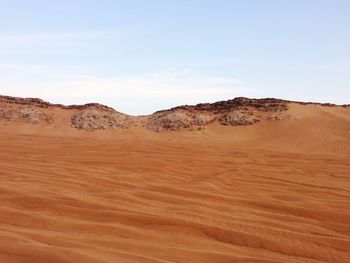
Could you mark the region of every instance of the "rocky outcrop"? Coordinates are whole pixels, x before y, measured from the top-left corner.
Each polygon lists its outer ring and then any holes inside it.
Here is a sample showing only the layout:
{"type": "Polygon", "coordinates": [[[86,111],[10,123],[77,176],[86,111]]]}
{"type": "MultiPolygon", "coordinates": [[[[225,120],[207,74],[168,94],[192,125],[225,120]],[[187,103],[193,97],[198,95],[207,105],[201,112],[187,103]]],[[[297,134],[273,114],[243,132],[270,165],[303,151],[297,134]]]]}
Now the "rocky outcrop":
{"type": "Polygon", "coordinates": [[[202,103],[195,105],[188,105],[180,106],[170,109],[173,110],[180,109],[202,111],[207,111],[219,113],[222,112],[252,108],[257,110],[266,112],[283,111],[288,109],[288,104],[293,103],[303,105],[318,105],[328,107],[350,107],[350,104],[338,105],[330,103],[303,102],[294,101],[277,99],[273,98],[253,99],[242,97],[238,97],[233,99],[224,101],[220,101],[213,103],[202,103]]]}
{"type": "Polygon", "coordinates": [[[70,105],[68,106],[60,104],[53,104],[37,98],[25,98],[6,96],[0,96],[0,104],[3,103],[3,104],[12,105],[25,105],[38,108],[51,108],[72,109],[82,110],[86,109],[93,108],[100,110],[107,110],[116,111],[112,108],[98,103],[89,103],[82,105],[70,105]]]}
{"type": "Polygon", "coordinates": [[[288,110],[288,102],[283,100],[273,99],[258,99],[236,98],[232,100],[223,101],[212,103],[199,104],[192,106],[188,106],[188,105],[176,107],[169,110],[156,112],[149,120],[147,127],[152,130],[158,131],[167,130],[171,131],[196,126],[204,126],[213,122],[217,122],[222,125],[229,126],[235,126],[252,125],[263,120],[277,120],[284,119],[284,112],[288,110]],[[274,116],[269,118],[266,116],[274,116]]]}
{"type": "Polygon", "coordinates": [[[214,116],[196,113],[176,111],[165,111],[163,112],[157,113],[151,116],[147,124],[147,128],[151,130],[159,132],[164,130],[173,131],[194,126],[203,126],[208,124],[212,122],[215,118],[214,116]]]}
{"type": "MultiPolygon", "coordinates": [[[[205,126],[215,123],[226,126],[236,126],[253,125],[262,121],[274,121],[290,119],[294,119],[294,117],[288,114],[288,107],[289,103],[310,104],[315,104],[330,107],[337,106],[333,104],[306,103],[302,102],[294,102],[271,98],[259,99],[252,99],[240,97],[230,100],[211,103],[204,103],[191,106],[186,105],[177,107],[167,110],[159,111],[151,115],[139,117],[134,117],[118,112],[111,108],[100,104],[94,103],[82,105],[73,105],[67,106],[59,104],[52,104],[36,98],[20,98],[5,96],[0,96],[0,119],[7,123],[11,123],[22,122],[30,124],[36,124],[41,123],[50,125],[59,119],[58,125],[67,125],[72,128],[92,131],[93,130],[114,130],[127,129],[134,126],[143,126],[150,130],[158,132],[165,131],[174,131],[189,128],[196,128],[201,129],[205,126]]],[[[348,105],[342,105],[342,107],[348,107],[348,105]]]]}
{"type": "Polygon", "coordinates": [[[13,104],[14,105],[25,105],[34,107],[47,108],[47,107],[55,105],[37,98],[24,98],[5,96],[0,96],[0,103],[5,103],[9,105],[13,104]]]}
{"type": "Polygon", "coordinates": [[[252,99],[240,97],[234,99],[225,101],[221,101],[213,103],[203,103],[192,106],[188,106],[188,105],[176,107],[170,110],[177,110],[198,111],[202,111],[211,112],[215,114],[221,113],[225,113],[230,112],[236,110],[256,110],[264,112],[273,112],[284,111],[288,109],[287,103],[288,105],[289,101],[282,100],[269,98],[263,99],[252,99]]]}
{"type": "Polygon", "coordinates": [[[52,104],[36,98],[20,98],[5,96],[0,96],[0,119],[2,119],[7,123],[24,122],[30,124],[46,123],[49,124],[54,123],[57,116],[53,113],[55,109],[61,109],[67,111],[71,116],[70,120],[71,122],[71,127],[78,129],[90,130],[107,129],[124,129],[134,124],[130,116],[120,113],[109,107],[95,103],[91,103],[83,105],[74,105],[66,106],[59,104],[52,104]]]}
{"type": "Polygon", "coordinates": [[[8,107],[1,107],[0,110],[0,119],[3,119],[6,123],[23,122],[31,124],[37,124],[41,122],[44,123],[49,124],[53,122],[53,116],[49,114],[44,113],[35,107],[31,106],[26,106],[18,108],[8,107]]]}
{"type": "Polygon", "coordinates": [[[222,125],[240,126],[243,125],[252,125],[260,121],[260,117],[255,115],[251,113],[238,112],[240,113],[234,112],[234,113],[228,114],[223,114],[219,119],[219,123],[222,125]]]}
{"type": "Polygon", "coordinates": [[[72,116],[71,121],[72,127],[74,128],[88,130],[93,130],[104,129],[102,130],[111,129],[125,129],[134,124],[134,123],[130,117],[124,114],[122,114],[113,110],[108,110],[104,109],[102,110],[98,108],[93,107],[91,108],[85,109],[72,116]]]}

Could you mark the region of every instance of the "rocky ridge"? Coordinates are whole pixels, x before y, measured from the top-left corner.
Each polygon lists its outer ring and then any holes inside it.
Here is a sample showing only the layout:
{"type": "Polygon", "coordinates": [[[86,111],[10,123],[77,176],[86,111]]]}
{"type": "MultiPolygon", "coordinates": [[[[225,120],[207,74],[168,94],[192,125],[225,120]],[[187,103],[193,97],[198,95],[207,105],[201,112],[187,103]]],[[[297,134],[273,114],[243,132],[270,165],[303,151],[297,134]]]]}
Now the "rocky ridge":
{"type": "MultiPolygon", "coordinates": [[[[0,120],[7,124],[21,122],[32,124],[36,124],[40,123],[50,125],[55,123],[60,117],[56,110],[62,110],[67,112],[69,117],[69,124],[71,128],[86,130],[114,130],[127,129],[134,126],[143,126],[150,130],[157,132],[168,131],[174,131],[189,128],[194,128],[201,129],[212,123],[216,123],[226,126],[233,126],[252,125],[262,121],[271,121],[295,118],[288,113],[288,103],[311,104],[317,103],[311,103],[295,102],[271,98],[259,99],[252,99],[240,97],[230,100],[211,103],[203,103],[195,105],[186,105],[156,112],[151,115],[139,117],[130,116],[119,112],[109,107],[96,103],[91,103],[83,105],[73,105],[67,106],[59,104],[54,104],[35,98],[21,98],[6,96],[0,96],[0,120]]],[[[337,106],[333,104],[319,104],[325,106],[337,106]]],[[[349,105],[341,105],[345,108],[349,105]]]]}
{"type": "Polygon", "coordinates": [[[288,102],[283,100],[273,99],[250,99],[241,97],[230,100],[211,103],[205,103],[194,105],[195,106],[188,105],[176,107],[169,110],[160,111],[153,114],[151,117],[147,127],[152,130],[156,131],[171,130],[171,131],[196,126],[204,126],[216,121],[222,125],[233,126],[252,125],[263,120],[280,120],[293,117],[284,113],[288,110],[288,102]]]}
{"type": "Polygon", "coordinates": [[[133,118],[125,114],[120,113],[113,110],[105,109],[102,110],[94,107],[90,107],[80,111],[76,114],[72,116],[71,121],[71,126],[74,128],[87,130],[110,129],[125,129],[135,124],[134,123],[133,118]]]}

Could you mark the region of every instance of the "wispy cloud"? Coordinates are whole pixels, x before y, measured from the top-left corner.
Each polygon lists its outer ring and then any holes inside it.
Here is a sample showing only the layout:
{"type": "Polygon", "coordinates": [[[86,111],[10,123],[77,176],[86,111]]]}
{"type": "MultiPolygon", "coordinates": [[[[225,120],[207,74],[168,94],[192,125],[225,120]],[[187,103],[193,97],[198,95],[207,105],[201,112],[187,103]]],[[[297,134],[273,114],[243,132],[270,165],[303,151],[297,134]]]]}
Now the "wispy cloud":
{"type": "Polygon", "coordinates": [[[8,65],[0,64],[0,68],[7,67],[7,74],[0,74],[0,80],[1,84],[0,93],[14,96],[41,97],[48,100],[59,103],[75,103],[98,102],[107,104],[127,113],[137,114],[150,113],[156,110],[173,106],[180,104],[192,104],[202,102],[210,102],[242,95],[249,95],[249,90],[244,88],[242,81],[235,78],[218,76],[197,75],[189,70],[177,71],[163,71],[144,74],[117,76],[112,77],[71,74],[67,74],[63,72],[59,74],[44,67],[38,66],[37,68],[34,66],[8,65]],[[9,69],[13,71],[9,75],[9,69]],[[22,70],[27,68],[27,72],[22,70]],[[20,71],[20,77],[17,76],[20,71]]]}

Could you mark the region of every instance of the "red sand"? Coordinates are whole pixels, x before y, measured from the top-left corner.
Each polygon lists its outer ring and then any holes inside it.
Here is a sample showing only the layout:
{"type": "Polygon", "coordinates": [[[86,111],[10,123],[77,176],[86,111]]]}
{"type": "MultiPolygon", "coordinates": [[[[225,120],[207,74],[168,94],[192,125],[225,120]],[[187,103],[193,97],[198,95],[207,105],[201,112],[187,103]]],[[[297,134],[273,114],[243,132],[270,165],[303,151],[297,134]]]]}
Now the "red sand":
{"type": "Polygon", "coordinates": [[[316,105],[292,105],[290,110],[297,119],[260,123],[252,126],[238,127],[211,126],[201,131],[184,130],[175,132],[154,133],[141,128],[119,131],[106,131],[88,132],[59,127],[54,129],[35,125],[0,125],[0,262],[46,262],[206,262],[210,263],[233,262],[350,262],[350,108],[324,107],[316,105]]]}

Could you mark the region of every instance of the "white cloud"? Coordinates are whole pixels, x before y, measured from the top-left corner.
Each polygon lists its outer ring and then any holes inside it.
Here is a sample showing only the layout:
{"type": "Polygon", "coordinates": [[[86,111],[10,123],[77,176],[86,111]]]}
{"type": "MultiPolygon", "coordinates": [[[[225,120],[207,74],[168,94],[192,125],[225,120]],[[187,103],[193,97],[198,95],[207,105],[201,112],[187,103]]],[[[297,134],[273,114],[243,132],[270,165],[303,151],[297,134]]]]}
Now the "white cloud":
{"type": "Polygon", "coordinates": [[[98,102],[103,103],[116,108],[121,111],[132,114],[139,114],[150,113],[154,111],[182,104],[191,104],[203,102],[211,102],[224,99],[228,99],[236,96],[249,95],[250,91],[242,88],[242,82],[234,78],[228,77],[209,76],[197,75],[188,70],[182,71],[168,71],[144,74],[111,77],[93,76],[84,76],[72,74],[58,74],[48,69],[47,67],[38,65],[16,65],[0,64],[0,84],[1,82],[0,94],[12,95],[13,96],[38,97],[58,103],[77,103],[98,102]],[[1,74],[5,67],[7,74],[1,74]]]}

